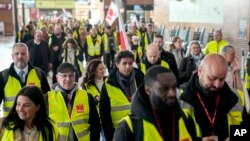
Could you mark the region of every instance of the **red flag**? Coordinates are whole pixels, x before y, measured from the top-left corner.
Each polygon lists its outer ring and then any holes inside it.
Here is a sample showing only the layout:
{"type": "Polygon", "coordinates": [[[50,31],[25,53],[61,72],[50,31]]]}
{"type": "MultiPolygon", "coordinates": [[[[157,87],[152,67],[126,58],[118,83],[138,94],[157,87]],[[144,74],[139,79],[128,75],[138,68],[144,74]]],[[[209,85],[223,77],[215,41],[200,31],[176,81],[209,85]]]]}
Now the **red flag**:
{"type": "Polygon", "coordinates": [[[128,42],[127,35],[126,34],[124,25],[122,17],[120,12],[118,12],[118,16],[119,26],[119,33],[121,48],[121,50],[131,50],[130,46],[128,42]]]}

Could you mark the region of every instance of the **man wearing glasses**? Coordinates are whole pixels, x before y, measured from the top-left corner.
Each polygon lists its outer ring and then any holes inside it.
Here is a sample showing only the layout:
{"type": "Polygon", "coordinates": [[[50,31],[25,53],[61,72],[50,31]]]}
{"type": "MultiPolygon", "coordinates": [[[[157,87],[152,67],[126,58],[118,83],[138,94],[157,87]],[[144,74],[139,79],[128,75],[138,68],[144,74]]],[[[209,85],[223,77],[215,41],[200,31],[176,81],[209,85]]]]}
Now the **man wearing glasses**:
{"type": "Polygon", "coordinates": [[[71,141],[76,140],[84,140],[89,141],[87,140],[99,141],[100,135],[100,120],[96,108],[93,97],[84,90],[79,90],[76,82],[75,81],[76,71],[73,65],[69,63],[62,63],[57,69],[56,80],[57,78],[57,83],[52,86],[52,91],[48,92],[47,98],[49,111],[49,117],[56,122],[59,130],[61,140],[67,140],[71,141]]]}

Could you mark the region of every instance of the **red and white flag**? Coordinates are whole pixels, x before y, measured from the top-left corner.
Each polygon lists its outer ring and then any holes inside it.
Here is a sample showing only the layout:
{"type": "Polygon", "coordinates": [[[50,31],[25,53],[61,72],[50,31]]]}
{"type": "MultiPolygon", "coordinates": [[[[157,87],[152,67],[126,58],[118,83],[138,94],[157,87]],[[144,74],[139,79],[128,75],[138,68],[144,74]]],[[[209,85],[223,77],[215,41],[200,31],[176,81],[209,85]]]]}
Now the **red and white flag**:
{"type": "Polygon", "coordinates": [[[112,0],[111,3],[107,13],[106,19],[105,19],[109,26],[111,26],[118,16],[119,11],[117,6],[112,0]]]}
{"type": "Polygon", "coordinates": [[[124,25],[121,15],[119,14],[120,15],[118,19],[119,21],[119,33],[121,48],[121,50],[131,50],[130,47],[129,43],[128,42],[127,36],[124,27],[125,29],[124,25]]]}
{"type": "MultiPolygon", "coordinates": [[[[125,28],[122,17],[120,12],[118,12],[118,16],[119,28],[119,34],[121,49],[121,50],[125,51],[123,50],[131,50],[130,45],[129,45],[127,36],[125,30],[125,28]]],[[[117,8],[118,10],[118,7],[117,8]]]]}

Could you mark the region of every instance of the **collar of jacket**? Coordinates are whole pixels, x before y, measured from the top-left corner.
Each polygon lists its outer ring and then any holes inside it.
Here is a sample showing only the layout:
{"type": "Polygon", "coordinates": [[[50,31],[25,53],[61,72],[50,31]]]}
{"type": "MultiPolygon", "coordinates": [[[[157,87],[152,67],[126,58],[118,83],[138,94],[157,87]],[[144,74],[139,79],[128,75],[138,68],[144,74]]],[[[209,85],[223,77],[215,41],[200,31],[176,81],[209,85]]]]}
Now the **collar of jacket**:
{"type": "MultiPolygon", "coordinates": [[[[143,119],[148,121],[156,125],[157,124],[156,122],[152,111],[153,111],[149,100],[149,96],[146,93],[144,87],[144,85],[141,85],[136,92],[132,100],[131,107],[131,116],[135,119],[143,119]]],[[[177,115],[176,117],[179,119],[181,114],[180,106],[176,102],[176,109],[175,111],[177,115]]]]}
{"type": "Polygon", "coordinates": [[[146,56],[142,61],[146,66],[146,68],[149,68],[154,65],[161,65],[161,60],[159,56],[159,58],[155,64],[151,64],[148,60],[146,56]]]}
{"type": "MultiPolygon", "coordinates": [[[[9,68],[9,75],[10,75],[16,78],[19,78],[18,74],[16,73],[14,67],[14,63],[12,63],[9,68]]],[[[29,74],[30,70],[34,68],[28,61],[28,73],[26,74],[29,74]]]]}
{"type": "MultiPolygon", "coordinates": [[[[116,67],[109,75],[107,78],[106,84],[107,83],[115,87],[117,87],[121,89],[121,87],[118,82],[117,79],[116,75],[116,71],[118,71],[118,70],[116,67]]],[[[140,81],[137,81],[143,79],[144,76],[141,71],[135,68],[132,69],[135,71],[135,79],[138,87],[140,84],[137,83],[140,81]]]]}

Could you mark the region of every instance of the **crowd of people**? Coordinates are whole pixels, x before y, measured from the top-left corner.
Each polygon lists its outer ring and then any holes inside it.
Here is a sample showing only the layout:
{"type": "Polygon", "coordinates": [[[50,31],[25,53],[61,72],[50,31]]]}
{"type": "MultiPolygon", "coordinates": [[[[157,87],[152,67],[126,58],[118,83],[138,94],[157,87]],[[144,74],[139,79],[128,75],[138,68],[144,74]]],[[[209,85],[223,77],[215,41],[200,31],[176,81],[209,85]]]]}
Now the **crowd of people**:
{"type": "Polygon", "coordinates": [[[16,42],[12,48],[12,56],[13,62],[10,67],[0,72],[0,99],[3,104],[3,116],[0,121],[0,140],[10,140],[83,141],[113,140],[118,141],[162,140],[167,141],[171,140],[200,141],[230,141],[230,125],[239,125],[250,126],[250,120],[249,107],[245,106],[249,103],[250,81],[250,54],[247,58],[245,80],[245,86],[240,77],[240,66],[236,56],[236,49],[226,41],[222,39],[222,30],[214,30],[214,38],[202,49],[199,41],[191,41],[187,49],[183,48],[181,37],[175,37],[165,50],[164,45],[164,38],[153,30],[153,24],[142,21],[139,27],[132,23],[128,29],[127,35],[131,50],[121,50],[117,32],[113,26],[103,25],[91,25],[87,22],[72,21],[68,26],[61,23],[45,23],[37,27],[31,22],[16,35],[16,42]],[[49,71],[53,72],[52,85],[49,85],[47,78],[49,71]],[[83,65],[84,58],[87,64],[85,69],[83,65]]]}

